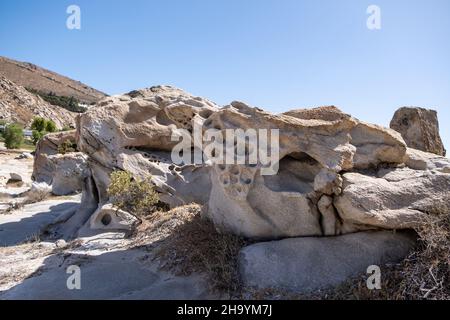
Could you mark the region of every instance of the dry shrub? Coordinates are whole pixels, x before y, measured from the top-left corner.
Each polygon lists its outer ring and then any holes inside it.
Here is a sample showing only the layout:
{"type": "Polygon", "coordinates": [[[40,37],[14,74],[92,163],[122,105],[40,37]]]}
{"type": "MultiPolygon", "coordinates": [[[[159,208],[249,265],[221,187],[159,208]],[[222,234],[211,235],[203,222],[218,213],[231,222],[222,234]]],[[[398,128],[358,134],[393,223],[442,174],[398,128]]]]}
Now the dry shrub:
{"type": "Polygon", "coordinates": [[[425,213],[415,230],[418,235],[418,246],[402,263],[395,265],[390,265],[382,267],[382,290],[368,290],[366,284],[366,275],[348,282],[330,292],[327,298],[334,299],[357,299],[366,300],[370,299],[393,300],[420,300],[424,299],[439,300],[450,300],[450,216],[447,202],[437,203],[425,213]]]}
{"type": "Polygon", "coordinates": [[[450,216],[448,213],[447,204],[440,204],[436,206],[433,211],[426,215],[416,229],[419,236],[419,249],[408,257],[403,263],[398,291],[405,299],[450,299],[450,216]]]}
{"type": "Polygon", "coordinates": [[[47,199],[51,196],[51,193],[50,189],[42,188],[33,188],[27,192],[25,196],[25,200],[22,203],[22,205],[26,205],[36,203],[43,201],[47,199]]]}
{"type": "Polygon", "coordinates": [[[186,276],[196,273],[202,273],[207,275],[211,289],[222,292],[235,293],[240,287],[237,263],[238,253],[245,244],[244,239],[232,234],[218,232],[211,221],[201,217],[201,207],[197,205],[190,205],[177,208],[168,212],[161,212],[155,213],[150,222],[149,232],[160,233],[163,237],[152,250],[156,258],[160,260],[162,269],[170,271],[177,275],[186,276]]]}

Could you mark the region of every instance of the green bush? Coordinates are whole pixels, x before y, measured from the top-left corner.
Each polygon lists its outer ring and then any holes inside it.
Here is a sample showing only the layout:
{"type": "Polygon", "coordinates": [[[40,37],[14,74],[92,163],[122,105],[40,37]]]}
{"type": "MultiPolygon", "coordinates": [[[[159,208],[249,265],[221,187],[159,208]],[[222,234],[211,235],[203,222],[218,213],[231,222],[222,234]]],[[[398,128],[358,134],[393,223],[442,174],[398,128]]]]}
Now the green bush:
{"type": "Polygon", "coordinates": [[[46,125],[46,120],[43,118],[39,117],[35,117],[31,125],[31,129],[40,132],[45,131],[46,125]]]}
{"type": "Polygon", "coordinates": [[[63,155],[67,153],[76,152],[77,148],[77,145],[73,142],[72,141],[67,139],[63,143],[58,146],[58,153],[63,155]]]}
{"type": "Polygon", "coordinates": [[[7,126],[6,127],[3,136],[5,140],[5,145],[7,149],[16,149],[20,148],[24,140],[23,133],[23,129],[20,125],[16,124],[12,124],[7,126]]]}
{"type": "Polygon", "coordinates": [[[73,97],[59,96],[56,95],[52,92],[47,93],[42,91],[36,90],[30,88],[26,88],[28,91],[39,96],[49,103],[53,105],[59,106],[69,111],[78,113],[82,113],[86,111],[86,109],[80,106],[79,105],[79,101],[75,98],[73,97]]]}
{"type": "Polygon", "coordinates": [[[35,117],[31,125],[31,129],[33,130],[32,135],[32,139],[34,144],[36,145],[40,139],[48,133],[55,132],[57,131],[57,128],[55,122],[51,120],[45,119],[41,117],[35,117]]]}
{"type": "Polygon", "coordinates": [[[113,205],[119,209],[126,211],[138,217],[142,217],[153,213],[158,207],[159,198],[158,194],[154,189],[150,177],[142,180],[138,179],[134,179],[130,172],[124,171],[116,171],[111,174],[111,181],[107,191],[113,205]]]}
{"type": "Polygon", "coordinates": [[[45,131],[50,132],[55,132],[57,131],[57,127],[54,121],[50,120],[47,120],[45,128],[45,131]]]}
{"type": "Polygon", "coordinates": [[[45,132],[43,131],[50,132],[56,132],[57,130],[57,128],[55,122],[51,120],[42,118],[43,117],[35,117],[31,125],[31,129],[34,130],[41,132],[45,132]]]}
{"type": "Polygon", "coordinates": [[[33,130],[32,133],[32,140],[34,145],[35,145],[48,133],[45,131],[41,131],[33,130]]]}

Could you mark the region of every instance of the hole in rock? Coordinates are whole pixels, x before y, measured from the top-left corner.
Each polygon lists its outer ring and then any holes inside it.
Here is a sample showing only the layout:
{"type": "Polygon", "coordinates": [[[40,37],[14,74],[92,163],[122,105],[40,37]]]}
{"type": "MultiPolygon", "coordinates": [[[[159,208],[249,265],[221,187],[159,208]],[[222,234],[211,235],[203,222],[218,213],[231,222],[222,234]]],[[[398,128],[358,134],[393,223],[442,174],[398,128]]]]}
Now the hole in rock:
{"type": "Polygon", "coordinates": [[[263,176],[265,186],[273,191],[280,192],[296,192],[305,194],[313,191],[313,187],[315,176],[318,174],[322,167],[317,161],[305,153],[301,152],[297,152],[287,155],[279,161],[279,169],[277,175],[263,176]]]}
{"type": "Polygon", "coordinates": [[[108,226],[112,221],[112,218],[110,214],[106,214],[102,217],[101,222],[104,226],[108,226]]]}

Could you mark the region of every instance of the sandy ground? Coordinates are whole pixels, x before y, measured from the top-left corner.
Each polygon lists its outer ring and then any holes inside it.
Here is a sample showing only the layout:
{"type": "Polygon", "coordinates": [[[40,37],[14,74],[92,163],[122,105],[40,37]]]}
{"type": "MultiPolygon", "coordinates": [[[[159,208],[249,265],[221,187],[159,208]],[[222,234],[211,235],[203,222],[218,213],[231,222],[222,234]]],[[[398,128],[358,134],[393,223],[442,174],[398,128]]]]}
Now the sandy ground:
{"type": "MultiPolygon", "coordinates": [[[[44,232],[55,223],[74,213],[80,204],[80,195],[66,197],[53,197],[44,201],[27,205],[7,212],[0,207],[0,299],[206,299],[219,297],[210,293],[204,277],[197,275],[186,277],[175,276],[160,269],[160,263],[154,258],[150,249],[152,243],[137,243],[135,239],[126,239],[122,233],[104,233],[88,238],[76,239],[68,243],[62,240],[46,240],[44,232]],[[67,269],[72,266],[80,267],[80,289],[69,289],[67,283],[72,275],[67,269]]],[[[0,171],[4,177],[13,172],[20,174],[24,182],[22,186],[16,184],[0,187],[1,198],[0,204],[8,208],[12,202],[20,200],[19,195],[28,189],[31,181],[33,159],[15,159],[20,153],[6,151],[0,147],[0,171]]],[[[159,241],[157,236],[156,238],[150,241],[159,241]]]]}

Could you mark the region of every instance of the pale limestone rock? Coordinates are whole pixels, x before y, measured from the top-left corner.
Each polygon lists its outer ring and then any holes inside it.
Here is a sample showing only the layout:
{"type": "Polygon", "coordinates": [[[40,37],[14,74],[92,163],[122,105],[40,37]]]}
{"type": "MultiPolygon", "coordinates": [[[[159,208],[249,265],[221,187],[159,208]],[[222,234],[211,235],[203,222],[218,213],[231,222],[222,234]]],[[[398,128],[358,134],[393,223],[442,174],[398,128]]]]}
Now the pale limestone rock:
{"type": "Polygon", "coordinates": [[[425,152],[419,150],[408,148],[406,154],[405,163],[409,168],[419,170],[436,170],[440,172],[446,173],[450,173],[450,161],[448,158],[436,155],[431,153],[425,152]]]}
{"type": "Polygon", "coordinates": [[[94,182],[98,191],[101,203],[106,203],[108,199],[105,191],[109,183],[109,175],[114,169],[127,170],[137,177],[143,178],[150,175],[157,191],[161,193],[161,199],[172,206],[176,206],[193,202],[204,203],[208,201],[210,189],[209,167],[205,165],[174,165],[171,159],[172,148],[180,141],[172,141],[172,135],[182,129],[192,131],[195,122],[201,123],[214,112],[218,110],[218,106],[208,100],[193,96],[181,90],[166,85],[132,92],[121,96],[109,97],[99,102],[98,107],[82,115],[77,126],[78,146],[80,150],[89,155],[94,182]]]}
{"type": "Polygon", "coordinates": [[[37,144],[35,154],[35,158],[33,168],[33,172],[32,177],[34,181],[39,182],[45,182],[48,184],[52,184],[53,177],[55,170],[53,163],[49,160],[49,156],[57,155],[59,146],[66,141],[71,141],[69,142],[75,143],[76,139],[75,134],[76,134],[75,130],[69,131],[55,133],[51,133],[44,136],[37,144]]]}
{"type": "Polygon", "coordinates": [[[314,180],[314,191],[329,195],[333,195],[334,194],[339,195],[342,190],[342,177],[338,173],[331,171],[327,169],[322,169],[316,176],[314,180]]]}
{"type": "Polygon", "coordinates": [[[132,230],[138,221],[138,219],[126,211],[115,208],[113,205],[108,203],[104,205],[95,212],[91,217],[89,221],[89,225],[92,230],[132,230]]]}
{"type": "Polygon", "coordinates": [[[419,171],[406,168],[398,169],[391,168],[378,170],[376,177],[357,173],[345,173],[343,177],[344,181],[342,194],[334,199],[334,204],[342,220],[355,225],[388,229],[400,229],[413,228],[418,225],[424,215],[436,213],[438,207],[441,214],[450,214],[450,174],[444,174],[439,172],[419,171]]]}

